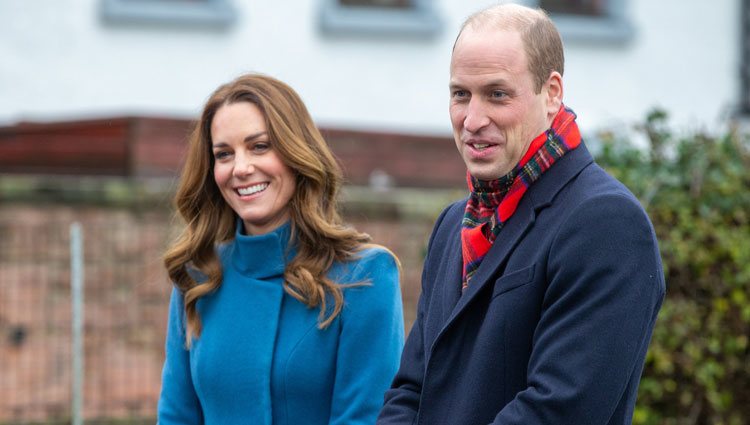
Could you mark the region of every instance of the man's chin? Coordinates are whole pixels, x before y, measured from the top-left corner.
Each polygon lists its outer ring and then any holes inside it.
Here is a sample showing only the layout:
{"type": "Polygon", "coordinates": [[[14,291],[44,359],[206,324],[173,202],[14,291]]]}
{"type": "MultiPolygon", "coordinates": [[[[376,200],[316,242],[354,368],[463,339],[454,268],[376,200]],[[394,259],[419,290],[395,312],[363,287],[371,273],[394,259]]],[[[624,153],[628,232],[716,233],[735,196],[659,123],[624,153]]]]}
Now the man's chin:
{"type": "Polygon", "coordinates": [[[479,180],[486,181],[487,181],[495,180],[499,178],[504,174],[499,174],[495,172],[472,172],[470,169],[469,174],[470,172],[471,176],[479,180]]]}
{"type": "Polygon", "coordinates": [[[508,172],[503,172],[498,165],[489,163],[485,164],[474,164],[467,164],[467,168],[471,176],[477,179],[486,181],[490,180],[494,180],[504,176],[508,172]]]}

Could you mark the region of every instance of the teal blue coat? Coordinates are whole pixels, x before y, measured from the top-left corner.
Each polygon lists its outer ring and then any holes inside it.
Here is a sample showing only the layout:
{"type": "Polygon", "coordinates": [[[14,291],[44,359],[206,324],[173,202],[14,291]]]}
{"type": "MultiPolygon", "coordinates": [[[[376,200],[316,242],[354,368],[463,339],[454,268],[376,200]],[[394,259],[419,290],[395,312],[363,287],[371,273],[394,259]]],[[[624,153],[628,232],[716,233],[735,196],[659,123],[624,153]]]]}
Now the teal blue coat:
{"type": "Polygon", "coordinates": [[[174,289],[171,299],[158,419],[160,424],[308,424],[373,424],[383,401],[383,395],[397,369],[404,338],[403,318],[397,266],[393,257],[383,249],[366,249],[354,262],[334,264],[328,276],[338,283],[370,282],[368,285],[344,289],[345,305],[342,312],[327,329],[317,328],[319,309],[308,307],[286,293],[281,285],[286,261],[294,252],[287,252],[290,228],[288,223],[269,234],[257,236],[236,235],[235,239],[219,249],[224,274],[223,283],[217,291],[197,301],[203,327],[200,338],[194,340],[190,350],[185,349],[184,308],[181,293],[174,289]]]}

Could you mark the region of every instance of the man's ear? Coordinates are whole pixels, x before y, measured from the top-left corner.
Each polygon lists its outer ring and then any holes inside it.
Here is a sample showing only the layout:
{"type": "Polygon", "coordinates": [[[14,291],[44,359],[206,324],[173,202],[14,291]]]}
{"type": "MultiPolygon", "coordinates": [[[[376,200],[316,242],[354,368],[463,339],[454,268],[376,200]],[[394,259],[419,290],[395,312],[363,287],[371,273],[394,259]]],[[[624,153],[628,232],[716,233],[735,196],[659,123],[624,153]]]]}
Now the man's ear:
{"type": "Polygon", "coordinates": [[[546,102],[548,118],[552,118],[557,114],[562,103],[563,95],[563,86],[562,77],[557,71],[553,71],[545,84],[543,90],[546,95],[546,102]]]}

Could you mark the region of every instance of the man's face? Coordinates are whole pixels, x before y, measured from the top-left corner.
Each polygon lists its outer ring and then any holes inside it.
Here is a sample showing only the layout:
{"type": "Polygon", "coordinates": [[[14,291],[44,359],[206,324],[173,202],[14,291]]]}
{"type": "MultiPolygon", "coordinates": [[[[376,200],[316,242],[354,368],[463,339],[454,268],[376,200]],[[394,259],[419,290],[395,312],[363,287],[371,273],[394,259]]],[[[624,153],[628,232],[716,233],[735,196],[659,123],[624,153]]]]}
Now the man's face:
{"type": "Polygon", "coordinates": [[[471,175],[481,180],[496,179],[510,172],[522,158],[534,138],[548,129],[555,111],[548,100],[549,88],[546,82],[539,95],[535,93],[533,77],[528,68],[528,61],[520,35],[516,31],[480,30],[466,28],[458,40],[452,55],[450,86],[450,114],[456,145],[471,175]]]}

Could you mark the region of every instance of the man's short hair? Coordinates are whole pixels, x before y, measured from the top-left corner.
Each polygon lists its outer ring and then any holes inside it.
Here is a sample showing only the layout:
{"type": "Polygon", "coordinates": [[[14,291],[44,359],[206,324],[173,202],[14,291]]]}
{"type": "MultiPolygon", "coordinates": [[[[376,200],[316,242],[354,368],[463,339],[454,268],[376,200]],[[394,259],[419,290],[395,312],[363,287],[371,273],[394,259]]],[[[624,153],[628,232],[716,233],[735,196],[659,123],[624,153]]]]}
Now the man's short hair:
{"type": "Polygon", "coordinates": [[[484,9],[469,16],[463,24],[455,43],[467,27],[474,29],[507,30],[516,31],[520,34],[528,60],[528,67],[534,79],[535,90],[538,94],[552,72],[557,71],[562,77],[564,70],[564,55],[561,37],[556,27],[544,10],[531,8],[515,4],[501,4],[484,9]]]}

